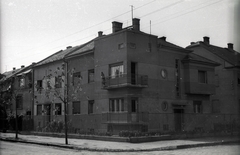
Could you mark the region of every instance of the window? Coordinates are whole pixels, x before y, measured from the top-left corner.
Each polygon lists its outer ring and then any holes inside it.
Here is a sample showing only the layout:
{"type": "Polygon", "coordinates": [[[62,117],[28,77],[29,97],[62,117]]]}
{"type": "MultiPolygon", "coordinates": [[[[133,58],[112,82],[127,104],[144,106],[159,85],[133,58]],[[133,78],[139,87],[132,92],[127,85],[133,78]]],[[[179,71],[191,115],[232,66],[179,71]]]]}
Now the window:
{"type": "Polygon", "coordinates": [[[37,115],[42,115],[42,105],[37,105],[37,115]]]}
{"type": "Polygon", "coordinates": [[[136,44],[134,43],[128,43],[129,48],[136,49],[136,44]]]}
{"type": "Polygon", "coordinates": [[[198,79],[199,83],[207,83],[207,72],[205,71],[198,71],[198,79]]]}
{"type": "Polygon", "coordinates": [[[138,104],[137,99],[132,99],[131,102],[131,112],[135,112],[133,113],[138,112],[138,104]]]}
{"type": "Polygon", "coordinates": [[[109,104],[109,111],[112,112],[119,112],[124,111],[124,100],[122,98],[118,98],[116,99],[110,99],[109,104]]]}
{"type": "Polygon", "coordinates": [[[61,76],[57,76],[56,78],[55,76],[55,88],[62,88],[62,77],[61,76]]]}
{"type": "Polygon", "coordinates": [[[110,74],[111,78],[122,77],[123,75],[124,70],[123,65],[124,64],[120,64],[118,65],[114,65],[110,66],[110,74]]]}
{"type": "Polygon", "coordinates": [[[124,44],[122,43],[118,45],[118,49],[123,49],[124,48],[124,44]]]}
{"type": "Polygon", "coordinates": [[[213,100],[212,103],[212,112],[215,113],[220,113],[220,105],[219,100],[213,100]]]}
{"type": "Polygon", "coordinates": [[[75,101],[77,102],[73,102],[72,113],[73,114],[80,114],[80,101],[75,101]]]}
{"type": "Polygon", "coordinates": [[[42,89],[42,80],[37,80],[37,89],[42,89]]]}
{"type": "Polygon", "coordinates": [[[23,107],[23,96],[22,95],[18,95],[16,98],[16,103],[17,109],[22,109],[23,107]]]}
{"type": "Polygon", "coordinates": [[[202,113],[202,101],[193,101],[193,109],[194,113],[202,113]]]}
{"type": "Polygon", "coordinates": [[[80,84],[81,79],[82,81],[81,73],[79,72],[75,72],[77,73],[73,73],[73,77],[72,82],[73,85],[76,85],[80,84]]]}
{"type": "Polygon", "coordinates": [[[90,100],[89,102],[88,100],[88,114],[92,114],[93,112],[93,110],[94,100],[90,100]]]}
{"type": "Polygon", "coordinates": [[[21,88],[25,87],[25,78],[23,77],[22,76],[19,80],[19,85],[21,88]]]}
{"type": "Polygon", "coordinates": [[[88,83],[94,82],[94,69],[90,70],[88,72],[88,83]]]}
{"type": "Polygon", "coordinates": [[[62,108],[60,107],[62,107],[61,104],[62,103],[56,103],[55,106],[55,115],[61,115],[62,108]]]}

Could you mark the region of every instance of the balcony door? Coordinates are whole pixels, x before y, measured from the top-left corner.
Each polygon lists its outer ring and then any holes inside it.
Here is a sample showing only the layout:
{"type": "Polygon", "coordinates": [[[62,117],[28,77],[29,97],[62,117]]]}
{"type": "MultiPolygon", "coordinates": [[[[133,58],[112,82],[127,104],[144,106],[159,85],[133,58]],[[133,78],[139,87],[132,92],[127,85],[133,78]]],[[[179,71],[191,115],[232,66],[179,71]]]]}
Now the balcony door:
{"type": "Polygon", "coordinates": [[[137,68],[136,70],[137,66],[137,63],[133,62],[131,62],[131,84],[135,85],[136,83],[136,81],[137,77],[136,79],[137,72],[137,68]]]}

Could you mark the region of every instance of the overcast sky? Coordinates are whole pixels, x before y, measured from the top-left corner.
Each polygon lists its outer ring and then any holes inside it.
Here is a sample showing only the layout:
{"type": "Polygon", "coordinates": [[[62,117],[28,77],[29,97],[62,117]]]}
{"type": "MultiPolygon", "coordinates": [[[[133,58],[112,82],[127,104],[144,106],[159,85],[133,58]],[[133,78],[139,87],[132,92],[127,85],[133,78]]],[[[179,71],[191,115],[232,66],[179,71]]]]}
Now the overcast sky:
{"type": "Polygon", "coordinates": [[[239,40],[240,35],[238,29],[240,26],[239,21],[239,4],[240,0],[1,0],[1,53],[0,57],[1,73],[11,70],[13,67],[20,68],[21,65],[29,65],[33,62],[37,62],[54,53],[69,46],[79,45],[97,37],[98,31],[103,31],[104,34],[111,34],[112,21],[116,21],[123,22],[123,27],[131,25],[131,4],[133,7],[133,17],[140,18],[141,30],[150,34],[150,20],[151,22],[151,33],[160,37],[165,35],[168,41],[183,47],[189,46],[190,42],[201,41],[204,35],[210,37],[210,43],[222,47],[227,47],[227,43],[233,43],[236,50],[240,51],[239,40]]]}

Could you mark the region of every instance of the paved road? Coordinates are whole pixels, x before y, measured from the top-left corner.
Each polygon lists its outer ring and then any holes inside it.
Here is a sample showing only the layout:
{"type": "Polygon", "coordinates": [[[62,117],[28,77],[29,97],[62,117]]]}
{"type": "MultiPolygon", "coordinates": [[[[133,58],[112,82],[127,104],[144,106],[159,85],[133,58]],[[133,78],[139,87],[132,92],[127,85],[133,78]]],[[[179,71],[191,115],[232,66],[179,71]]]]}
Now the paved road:
{"type": "Polygon", "coordinates": [[[223,145],[207,147],[201,147],[197,148],[185,149],[169,151],[164,151],[144,152],[123,152],[119,153],[115,152],[98,152],[80,151],[67,149],[63,149],[51,147],[42,146],[29,144],[17,143],[6,142],[0,141],[0,154],[3,155],[67,155],[116,155],[123,155],[127,154],[134,155],[164,155],[212,155],[239,155],[240,153],[240,145],[238,144],[227,145],[223,145]]]}

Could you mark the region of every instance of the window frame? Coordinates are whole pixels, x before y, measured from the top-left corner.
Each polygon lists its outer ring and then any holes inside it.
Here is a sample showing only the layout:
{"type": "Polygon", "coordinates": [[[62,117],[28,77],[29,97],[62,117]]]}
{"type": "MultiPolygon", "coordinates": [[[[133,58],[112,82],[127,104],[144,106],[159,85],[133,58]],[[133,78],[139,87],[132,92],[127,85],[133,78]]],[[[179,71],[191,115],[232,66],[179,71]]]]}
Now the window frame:
{"type": "Polygon", "coordinates": [[[207,84],[208,82],[207,75],[207,71],[202,70],[198,70],[198,83],[203,84],[207,84]],[[202,74],[203,74],[203,75],[202,76],[202,74]]]}
{"type": "Polygon", "coordinates": [[[112,79],[116,78],[123,77],[124,71],[124,67],[123,62],[118,63],[109,65],[109,77],[112,79]],[[115,67],[116,68],[119,67],[119,71],[118,69],[119,73],[118,74],[116,73],[117,69],[116,69],[114,74],[113,72],[115,67]]]}
{"type": "Polygon", "coordinates": [[[193,111],[195,114],[199,114],[203,113],[203,106],[202,101],[193,101],[193,111]]]}
{"type": "Polygon", "coordinates": [[[94,77],[95,73],[94,69],[90,69],[89,71],[88,69],[88,83],[90,83],[94,82],[94,77]],[[92,74],[92,75],[91,76],[91,74],[92,74]]]}
{"type": "Polygon", "coordinates": [[[75,86],[75,84],[77,81],[75,81],[75,78],[78,78],[79,80],[78,84],[79,82],[80,84],[81,78],[82,80],[81,72],[75,72],[74,74],[73,72],[72,81],[72,85],[75,86]]]}
{"type": "Polygon", "coordinates": [[[88,103],[88,114],[93,114],[94,112],[94,107],[93,109],[95,101],[93,100],[89,100],[88,103]]]}
{"type": "Polygon", "coordinates": [[[42,115],[42,105],[37,105],[36,115],[37,114],[38,115],[42,115]]]}
{"type": "Polygon", "coordinates": [[[81,114],[81,102],[79,101],[73,101],[72,104],[72,114],[76,115],[77,114],[81,114]],[[80,105],[75,107],[74,104],[75,106],[76,104],[80,105]]]}
{"type": "Polygon", "coordinates": [[[55,107],[54,106],[55,109],[55,110],[54,114],[57,115],[62,115],[62,104],[60,103],[55,103],[55,106],[54,104],[55,107]],[[58,107],[60,107],[60,109],[56,109],[58,107]]]}
{"type": "Polygon", "coordinates": [[[124,104],[124,98],[110,98],[109,101],[109,112],[115,113],[124,112],[125,111],[124,104]]]}

